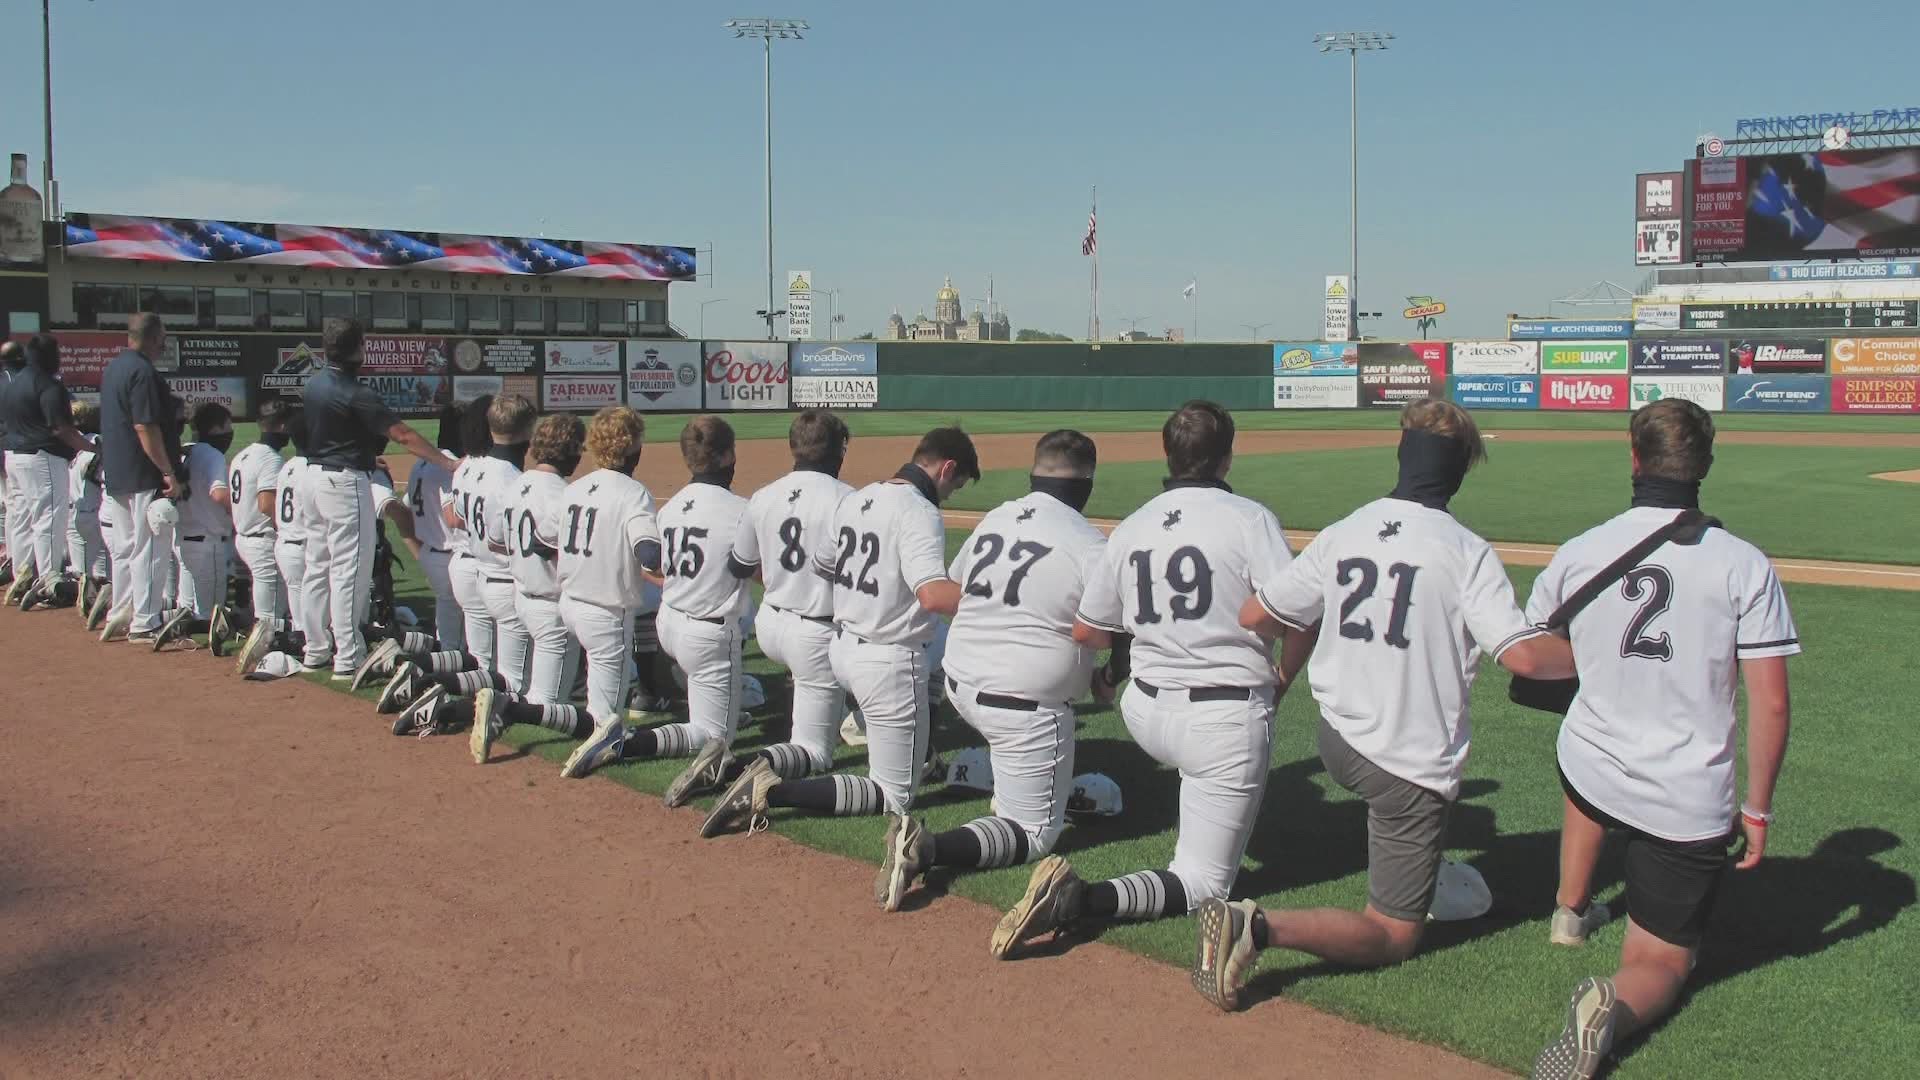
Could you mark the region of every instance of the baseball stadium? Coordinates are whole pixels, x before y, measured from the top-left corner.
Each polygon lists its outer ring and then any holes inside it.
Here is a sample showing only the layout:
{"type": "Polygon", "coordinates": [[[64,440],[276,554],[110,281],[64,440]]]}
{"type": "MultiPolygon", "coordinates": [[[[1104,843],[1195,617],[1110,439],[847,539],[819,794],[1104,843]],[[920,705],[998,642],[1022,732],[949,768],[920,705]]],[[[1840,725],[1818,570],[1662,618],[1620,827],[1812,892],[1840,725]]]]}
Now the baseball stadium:
{"type": "MultiPolygon", "coordinates": [[[[687,333],[706,252],[692,246],[63,210],[50,200],[0,272],[10,331],[0,389],[7,480],[0,645],[7,681],[0,805],[0,1076],[847,1076],[1856,1077],[1908,1075],[1920,1042],[1920,744],[1911,704],[1920,693],[1920,113],[1771,117],[1634,181],[1637,288],[1608,311],[1508,316],[1504,335],[1364,337],[1343,276],[1319,338],[1248,341],[855,340],[789,321],[777,336],[769,219],[766,337],[687,333]],[[1733,790],[1709,837],[1660,834],[1625,810],[1587,806],[1567,743],[1589,701],[1668,685],[1672,713],[1732,708],[1735,726],[1675,732],[1650,715],[1615,716],[1607,768],[1638,783],[1628,759],[1707,760],[1733,790]],[[1461,700],[1418,714],[1452,740],[1452,785],[1426,785],[1425,889],[1397,916],[1382,885],[1412,843],[1353,770],[1374,769],[1335,676],[1461,700]],[[1207,771],[1149,744],[1141,696],[1260,709],[1251,799],[1217,895],[1187,872],[1208,805],[1189,796],[1207,771]],[[812,471],[837,477],[826,524],[902,499],[863,568],[789,516],[776,534],[834,610],[786,609],[766,540],[702,550],[690,538],[755,532],[755,505],[812,471]],[[1055,547],[1005,545],[1013,577],[989,582],[1015,507],[1043,503],[1105,556],[1025,580],[1074,606],[1050,632],[1078,665],[1069,701],[1021,690],[1051,656],[1006,627],[1024,576],[1055,547]],[[604,716],[594,642],[568,614],[596,535],[576,491],[630,476],[648,508],[603,558],[650,600],[611,604],[618,708],[604,716]],[[538,695],[539,636],[510,664],[505,618],[461,603],[449,564],[494,552],[506,603],[558,607],[557,694],[538,695]],[[904,803],[882,775],[887,703],[841,664],[856,648],[907,647],[919,686],[904,803]],[[975,707],[1064,719],[1040,829],[1016,822],[1012,750],[983,733],[975,707]],[[826,761],[804,761],[808,681],[766,627],[782,615],[817,624],[834,724],[826,761]],[[1388,554],[1436,536],[1490,556],[1491,600],[1457,599],[1388,554]],[[539,468],[574,502],[513,503],[489,550],[477,491],[503,493],[539,468]],[[1408,675],[1407,613],[1447,619],[1460,646],[1408,675]],[[923,508],[944,556],[934,578],[887,568],[923,508]],[[1405,946],[1302,947],[1308,917],[1404,936],[1405,946]],[[1327,560],[1324,617],[1295,618],[1277,589],[1327,560]],[[1107,537],[1191,529],[1163,574],[1107,537]],[[1151,682],[1161,632],[1186,645],[1199,681],[1151,682]],[[1577,818],[1601,837],[1579,904],[1567,899],[1577,818]],[[296,490],[312,610],[284,577],[296,490]],[[1252,688],[1218,675],[1223,637],[1274,677],[1252,688]],[[343,577],[329,509],[329,484],[362,538],[343,577]],[[1241,518],[1277,523],[1230,587],[1241,518]],[[940,660],[968,635],[994,646],[987,676],[940,660]],[[1566,671],[1583,695],[1544,710],[1524,689],[1566,671]],[[1687,631],[1726,621],[1728,654],[1701,661],[1687,631]],[[1519,626],[1497,649],[1470,607],[1483,602],[1519,626]],[[1217,589],[1241,614],[1190,640],[1217,589]],[[822,785],[824,803],[766,797],[767,786],[822,785]],[[813,430],[844,433],[821,461],[802,449],[813,430]],[[519,561],[547,564],[552,596],[527,584],[519,561]],[[1062,906],[1107,886],[1118,909],[1062,906]],[[1646,970],[1679,963],[1664,991],[1645,990],[1646,970]],[[1659,472],[1687,440],[1691,478],[1659,472]],[[1098,567],[1118,617],[1096,617],[1098,567]],[[158,462],[139,493],[116,478],[158,462]],[[893,623],[937,628],[900,646],[893,623]]],[[[1425,738],[1406,717],[1380,716],[1392,752],[1425,738]]]]}

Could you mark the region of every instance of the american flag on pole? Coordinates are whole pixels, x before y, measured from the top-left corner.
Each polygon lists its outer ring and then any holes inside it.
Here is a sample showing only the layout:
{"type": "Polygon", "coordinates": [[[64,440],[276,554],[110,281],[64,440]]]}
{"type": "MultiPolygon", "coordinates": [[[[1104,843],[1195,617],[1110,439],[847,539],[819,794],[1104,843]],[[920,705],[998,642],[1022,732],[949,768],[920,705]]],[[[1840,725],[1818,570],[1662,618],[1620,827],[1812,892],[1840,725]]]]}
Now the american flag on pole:
{"type": "Polygon", "coordinates": [[[1097,239],[1096,220],[1097,210],[1090,210],[1088,225],[1082,244],[1082,256],[1091,256],[1097,251],[1097,239]]]}

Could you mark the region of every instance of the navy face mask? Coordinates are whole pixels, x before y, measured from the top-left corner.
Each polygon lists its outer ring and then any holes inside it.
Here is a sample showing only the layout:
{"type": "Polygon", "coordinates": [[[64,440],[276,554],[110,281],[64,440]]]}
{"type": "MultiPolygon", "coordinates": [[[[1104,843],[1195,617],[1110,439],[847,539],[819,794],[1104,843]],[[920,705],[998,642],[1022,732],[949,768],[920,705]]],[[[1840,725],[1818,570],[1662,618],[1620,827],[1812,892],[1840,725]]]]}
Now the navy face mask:
{"type": "Polygon", "coordinates": [[[230,431],[223,434],[209,436],[202,440],[208,445],[213,447],[223,455],[227,453],[231,446],[234,436],[230,431]]]}
{"type": "Polygon", "coordinates": [[[277,432],[273,433],[262,433],[261,441],[277,452],[283,449],[290,442],[290,434],[285,432],[277,432]]]}

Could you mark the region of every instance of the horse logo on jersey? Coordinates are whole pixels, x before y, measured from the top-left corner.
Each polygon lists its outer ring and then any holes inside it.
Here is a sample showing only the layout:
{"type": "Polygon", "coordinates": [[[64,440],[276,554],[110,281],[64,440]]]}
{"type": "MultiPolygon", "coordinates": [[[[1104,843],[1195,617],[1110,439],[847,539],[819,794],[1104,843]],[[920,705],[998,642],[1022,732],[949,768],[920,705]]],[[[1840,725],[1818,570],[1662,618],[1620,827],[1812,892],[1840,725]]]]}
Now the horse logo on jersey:
{"type": "Polygon", "coordinates": [[[1178,508],[1167,512],[1162,524],[1163,530],[1170,530],[1181,522],[1182,512],[1178,508]]]}
{"type": "Polygon", "coordinates": [[[690,498],[681,506],[681,513],[687,513],[692,511],[694,504],[694,500],[690,498]]]}
{"type": "Polygon", "coordinates": [[[520,490],[521,497],[525,497],[531,494],[531,484],[530,481],[523,484],[520,490]]]}
{"type": "Polygon", "coordinates": [[[787,498],[789,505],[795,503],[802,496],[802,489],[797,488],[792,490],[787,498]]]}
{"type": "Polygon", "coordinates": [[[869,498],[864,501],[860,511],[863,514],[867,513],[873,505],[875,499],[869,498]]]}
{"type": "Polygon", "coordinates": [[[587,494],[591,495],[597,492],[598,488],[598,483],[596,482],[590,485],[587,494]]]}
{"type": "Polygon", "coordinates": [[[1385,523],[1383,528],[1378,532],[1378,539],[1384,541],[1395,537],[1399,535],[1403,524],[1399,521],[1390,521],[1385,523]]]}
{"type": "Polygon", "coordinates": [[[1035,515],[1036,510],[1030,507],[1022,510],[1017,516],[1016,522],[1025,522],[1031,519],[1035,515]]]}

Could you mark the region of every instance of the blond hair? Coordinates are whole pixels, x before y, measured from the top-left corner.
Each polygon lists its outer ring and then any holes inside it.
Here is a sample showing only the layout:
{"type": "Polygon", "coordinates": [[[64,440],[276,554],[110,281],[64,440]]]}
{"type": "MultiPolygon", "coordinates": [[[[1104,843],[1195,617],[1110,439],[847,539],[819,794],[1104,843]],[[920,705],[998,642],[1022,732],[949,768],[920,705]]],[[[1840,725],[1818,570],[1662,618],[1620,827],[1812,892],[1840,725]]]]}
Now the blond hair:
{"type": "Polygon", "coordinates": [[[596,413],[587,426],[586,447],[600,467],[629,474],[640,459],[645,433],[644,418],[635,410],[626,406],[608,406],[596,413]]]}

